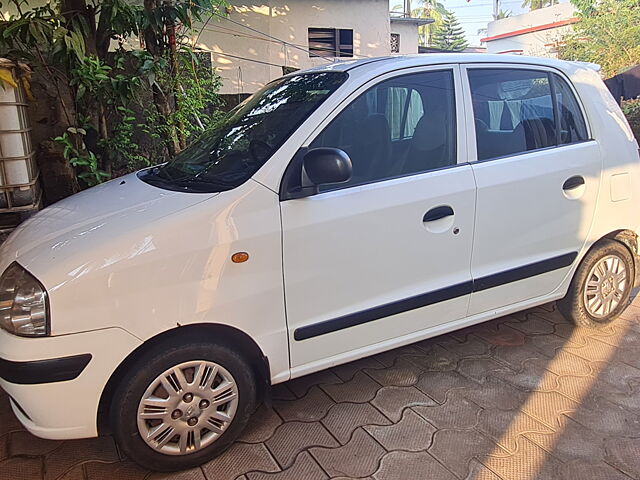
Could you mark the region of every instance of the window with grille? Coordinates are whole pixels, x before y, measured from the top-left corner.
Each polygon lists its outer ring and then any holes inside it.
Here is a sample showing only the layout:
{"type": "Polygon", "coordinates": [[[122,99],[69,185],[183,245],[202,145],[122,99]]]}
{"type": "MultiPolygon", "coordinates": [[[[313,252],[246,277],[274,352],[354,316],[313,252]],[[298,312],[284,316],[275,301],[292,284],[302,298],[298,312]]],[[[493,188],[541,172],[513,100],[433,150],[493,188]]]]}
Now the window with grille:
{"type": "Polygon", "coordinates": [[[392,33],[391,36],[391,53],[399,53],[400,51],[400,34],[392,33]]]}
{"type": "Polygon", "coordinates": [[[310,28],[308,30],[309,54],[312,57],[316,56],[323,57],[353,57],[353,30],[349,29],[321,28],[310,28]]]}

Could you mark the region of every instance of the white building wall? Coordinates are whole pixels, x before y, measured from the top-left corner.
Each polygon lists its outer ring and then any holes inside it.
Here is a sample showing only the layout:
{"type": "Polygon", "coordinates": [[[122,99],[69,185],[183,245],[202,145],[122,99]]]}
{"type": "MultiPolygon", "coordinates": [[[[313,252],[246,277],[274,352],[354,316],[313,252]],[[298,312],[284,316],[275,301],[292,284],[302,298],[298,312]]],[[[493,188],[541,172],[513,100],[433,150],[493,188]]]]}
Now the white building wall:
{"type": "Polygon", "coordinates": [[[398,34],[400,35],[400,54],[418,54],[418,27],[415,23],[399,20],[395,20],[392,18],[390,23],[391,29],[391,33],[398,34]]]}
{"type": "MultiPolygon", "coordinates": [[[[253,93],[269,81],[282,75],[282,65],[301,69],[336,61],[330,58],[309,57],[308,51],[308,27],[353,29],[354,39],[354,58],[385,55],[390,53],[390,26],[387,0],[319,0],[311,2],[297,0],[264,0],[260,3],[231,0],[229,19],[214,17],[204,28],[196,43],[200,48],[213,51],[213,64],[223,79],[222,94],[253,93]],[[245,25],[276,38],[271,39],[238,24],[245,25]],[[283,40],[296,46],[286,45],[276,39],[283,40]]],[[[415,42],[417,50],[417,32],[415,42]]]]}
{"type": "MultiPolygon", "coordinates": [[[[417,53],[418,40],[417,25],[409,22],[389,22],[389,0],[262,0],[257,2],[230,0],[228,20],[214,15],[205,25],[196,25],[192,41],[203,50],[212,52],[213,65],[224,81],[220,92],[226,94],[253,93],[266,83],[283,75],[282,65],[302,69],[331,62],[337,59],[312,57],[308,53],[308,27],[353,29],[354,35],[354,58],[390,55],[390,29],[401,35],[401,53],[417,53]],[[298,46],[284,45],[281,41],[270,39],[258,32],[266,33],[270,36],[298,46]],[[243,24],[259,32],[245,28],[243,24]]],[[[0,14],[6,16],[16,13],[10,4],[0,10],[0,14]]],[[[30,0],[29,5],[36,6],[46,0],[30,0]]],[[[338,60],[349,60],[343,57],[338,60]]]]}
{"type": "MultiPolygon", "coordinates": [[[[571,24],[527,33],[523,33],[503,38],[486,41],[487,53],[511,53],[534,56],[547,57],[557,57],[554,46],[565,35],[571,31],[571,24]]],[[[487,38],[527,29],[569,20],[575,18],[575,8],[572,4],[567,2],[540,9],[534,10],[524,14],[489,22],[487,38]]]]}

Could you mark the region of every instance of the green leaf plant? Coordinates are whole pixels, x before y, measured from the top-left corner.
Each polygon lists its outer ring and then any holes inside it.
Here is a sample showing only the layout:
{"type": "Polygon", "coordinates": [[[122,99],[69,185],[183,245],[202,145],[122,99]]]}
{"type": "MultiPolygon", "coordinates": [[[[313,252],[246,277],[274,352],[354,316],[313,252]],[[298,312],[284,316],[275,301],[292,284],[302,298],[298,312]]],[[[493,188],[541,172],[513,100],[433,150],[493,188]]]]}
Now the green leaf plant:
{"type": "Polygon", "coordinates": [[[81,184],[89,187],[116,175],[165,161],[185,147],[192,137],[215,121],[219,114],[216,110],[220,80],[208,60],[194,50],[189,40],[198,24],[223,14],[227,5],[224,0],[176,0],[169,2],[158,0],[50,0],[37,7],[30,6],[28,0],[11,0],[0,4],[15,13],[0,20],[0,50],[4,57],[30,64],[43,91],[56,102],[61,120],[55,127],[60,134],[53,136],[68,162],[72,165],[81,184]]]}

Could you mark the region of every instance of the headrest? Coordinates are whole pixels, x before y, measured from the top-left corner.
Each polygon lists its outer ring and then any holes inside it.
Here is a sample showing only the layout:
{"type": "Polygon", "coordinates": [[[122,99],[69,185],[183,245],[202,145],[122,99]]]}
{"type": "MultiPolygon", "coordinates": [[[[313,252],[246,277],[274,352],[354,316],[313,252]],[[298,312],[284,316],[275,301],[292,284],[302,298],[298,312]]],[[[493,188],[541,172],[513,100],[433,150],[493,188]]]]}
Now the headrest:
{"type": "Polygon", "coordinates": [[[418,122],[414,132],[412,144],[413,148],[424,151],[433,150],[447,145],[448,141],[448,129],[449,123],[444,112],[439,111],[433,112],[426,112],[418,122]]]}
{"type": "Polygon", "coordinates": [[[345,133],[348,143],[357,144],[368,144],[382,141],[391,142],[391,137],[390,128],[386,117],[382,114],[374,114],[362,117],[353,120],[345,125],[345,133]]]}
{"type": "Polygon", "coordinates": [[[550,138],[549,125],[553,128],[553,124],[549,121],[545,122],[542,119],[536,118],[522,120],[521,124],[524,128],[526,138],[527,146],[529,150],[537,148],[549,146],[554,143],[552,138],[550,138]]]}
{"type": "Polygon", "coordinates": [[[372,114],[367,117],[366,122],[367,126],[373,134],[377,135],[381,135],[387,137],[390,141],[390,129],[388,121],[385,115],[381,114],[372,114]]]}

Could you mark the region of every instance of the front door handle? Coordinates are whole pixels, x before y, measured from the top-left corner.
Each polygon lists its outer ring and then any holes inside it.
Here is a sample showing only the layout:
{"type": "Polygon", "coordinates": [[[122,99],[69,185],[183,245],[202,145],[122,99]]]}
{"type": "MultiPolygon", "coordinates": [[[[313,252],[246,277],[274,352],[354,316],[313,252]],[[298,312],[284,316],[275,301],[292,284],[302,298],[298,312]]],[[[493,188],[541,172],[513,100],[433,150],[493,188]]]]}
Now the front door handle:
{"type": "Polygon", "coordinates": [[[579,175],[571,177],[565,181],[562,188],[566,191],[568,190],[572,190],[581,186],[585,184],[585,178],[579,175]]]}
{"type": "Polygon", "coordinates": [[[454,215],[454,211],[451,206],[439,206],[434,208],[433,208],[426,213],[423,218],[423,222],[430,222],[442,219],[443,218],[454,215]]]}

